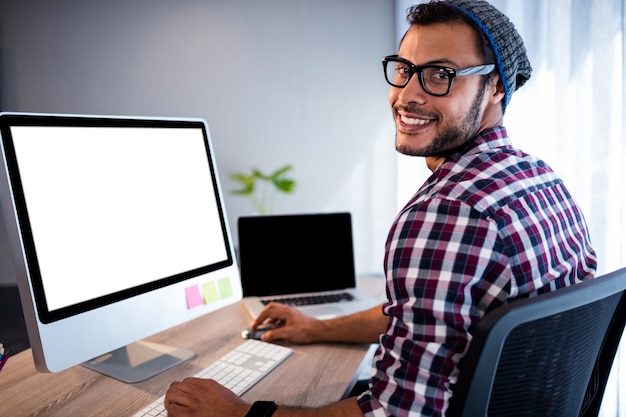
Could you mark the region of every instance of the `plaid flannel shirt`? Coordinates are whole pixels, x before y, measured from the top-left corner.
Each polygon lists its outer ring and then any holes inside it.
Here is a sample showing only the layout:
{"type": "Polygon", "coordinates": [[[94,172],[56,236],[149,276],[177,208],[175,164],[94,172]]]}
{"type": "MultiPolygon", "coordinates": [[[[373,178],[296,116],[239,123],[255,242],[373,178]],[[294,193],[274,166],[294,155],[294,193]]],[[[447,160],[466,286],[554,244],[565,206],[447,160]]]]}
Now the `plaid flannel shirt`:
{"type": "Polygon", "coordinates": [[[442,416],[459,372],[458,363],[465,353],[478,321],[489,311],[511,299],[531,296],[573,284],[595,275],[596,258],[582,213],[561,181],[545,163],[513,148],[504,127],[485,130],[464,148],[452,155],[435,171],[398,215],[389,232],[385,256],[388,300],[382,310],[391,319],[375,356],[369,390],[358,398],[359,405],[366,416],[442,416]]]}

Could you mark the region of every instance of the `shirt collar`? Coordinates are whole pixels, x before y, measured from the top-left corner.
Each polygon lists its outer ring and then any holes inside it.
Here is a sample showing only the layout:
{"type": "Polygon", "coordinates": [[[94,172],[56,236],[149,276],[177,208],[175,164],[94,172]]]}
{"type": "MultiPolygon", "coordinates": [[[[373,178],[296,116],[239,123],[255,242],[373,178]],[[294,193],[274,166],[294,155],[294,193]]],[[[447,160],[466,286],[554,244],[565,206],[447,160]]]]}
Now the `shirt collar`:
{"type": "Polygon", "coordinates": [[[487,129],[480,132],[477,136],[470,140],[460,147],[453,151],[447,156],[446,161],[454,161],[465,155],[470,155],[480,153],[499,148],[512,148],[512,143],[509,138],[506,129],[502,126],[487,129]]]}

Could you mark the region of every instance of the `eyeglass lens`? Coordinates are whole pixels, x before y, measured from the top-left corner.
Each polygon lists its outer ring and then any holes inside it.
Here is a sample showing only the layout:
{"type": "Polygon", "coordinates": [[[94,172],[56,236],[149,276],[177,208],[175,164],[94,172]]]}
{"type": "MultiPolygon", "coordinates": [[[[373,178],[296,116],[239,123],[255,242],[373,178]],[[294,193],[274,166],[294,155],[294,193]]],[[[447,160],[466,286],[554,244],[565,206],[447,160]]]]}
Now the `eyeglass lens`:
{"type": "MultiPolygon", "coordinates": [[[[451,82],[454,74],[450,74],[446,68],[434,66],[417,67],[415,73],[420,79],[420,84],[428,93],[438,95],[445,95],[449,90],[451,82]]],[[[387,82],[397,87],[403,87],[407,85],[414,73],[414,69],[406,63],[399,61],[389,60],[385,62],[385,74],[387,82]]]]}

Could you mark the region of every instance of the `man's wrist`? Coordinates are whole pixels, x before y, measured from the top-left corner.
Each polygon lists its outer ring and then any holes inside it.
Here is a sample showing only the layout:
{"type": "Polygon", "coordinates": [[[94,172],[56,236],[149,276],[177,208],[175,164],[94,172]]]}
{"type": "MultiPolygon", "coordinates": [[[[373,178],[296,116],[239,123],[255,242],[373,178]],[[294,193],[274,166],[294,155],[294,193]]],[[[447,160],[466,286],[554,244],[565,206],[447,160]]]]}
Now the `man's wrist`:
{"type": "Polygon", "coordinates": [[[277,404],[272,401],[255,401],[252,405],[248,412],[246,413],[245,417],[269,417],[275,412],[277,408],[277,404]]]}

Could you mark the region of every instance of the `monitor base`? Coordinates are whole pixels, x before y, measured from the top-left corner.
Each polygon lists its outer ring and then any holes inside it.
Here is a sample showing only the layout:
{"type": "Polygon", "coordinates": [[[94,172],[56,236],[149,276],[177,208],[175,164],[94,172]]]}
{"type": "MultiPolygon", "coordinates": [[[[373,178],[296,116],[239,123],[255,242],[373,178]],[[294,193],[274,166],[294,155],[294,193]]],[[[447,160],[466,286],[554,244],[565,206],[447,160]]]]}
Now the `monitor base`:
{"type": "Polygon", "coordinates": [[[191,358],[195,355],[193,351],[144,341],[138,341],[86,362],[82,363],[84,367],[127,383],[137,383],[145,380],[191,358]]]}

